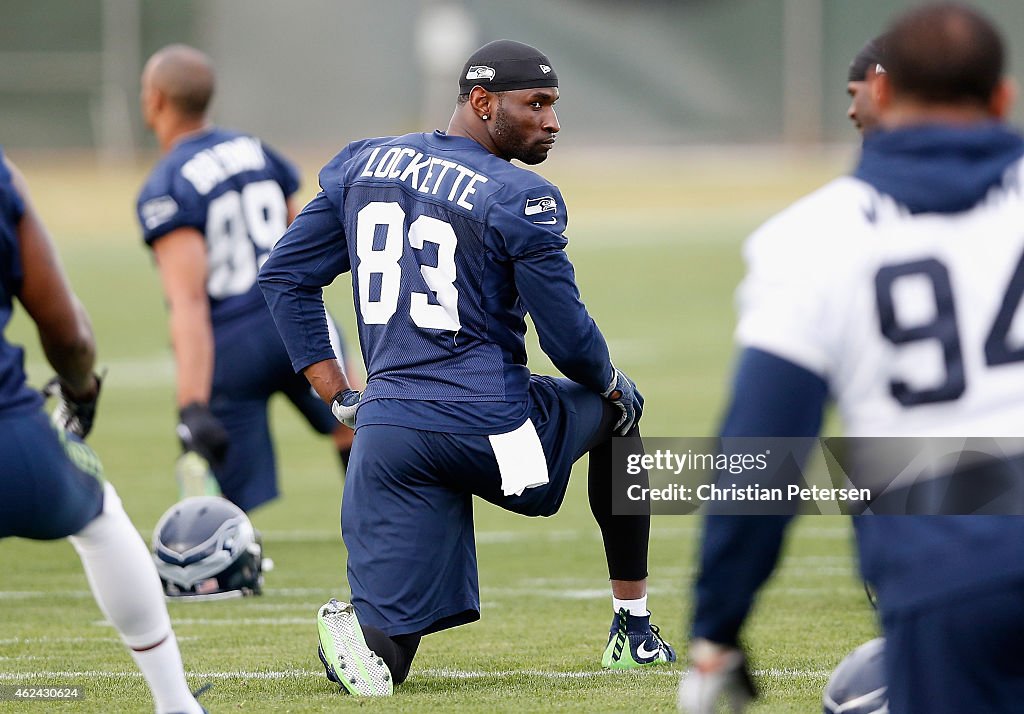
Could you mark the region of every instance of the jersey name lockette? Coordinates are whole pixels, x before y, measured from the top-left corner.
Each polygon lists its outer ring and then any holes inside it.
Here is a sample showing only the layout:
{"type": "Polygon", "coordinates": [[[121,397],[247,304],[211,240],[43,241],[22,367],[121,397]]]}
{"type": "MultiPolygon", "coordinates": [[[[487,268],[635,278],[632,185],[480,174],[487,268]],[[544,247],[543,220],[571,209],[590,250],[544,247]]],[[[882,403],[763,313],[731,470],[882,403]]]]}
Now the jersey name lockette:
{"type": "Polygon", "coordinates": [[[391,147],[381,155],[381,147],[376,147],[371,152],[360,178],[396,179],[409,185],[413,189],[425,194],[438,195],[441,188],[448,188],[447,194],[439,193],[466,210],[473,210],[474,205],[468,201],[476,191],[476,185],[489,181],[488,177],[453,161],[425,154],[408,147],[391,147]]]}

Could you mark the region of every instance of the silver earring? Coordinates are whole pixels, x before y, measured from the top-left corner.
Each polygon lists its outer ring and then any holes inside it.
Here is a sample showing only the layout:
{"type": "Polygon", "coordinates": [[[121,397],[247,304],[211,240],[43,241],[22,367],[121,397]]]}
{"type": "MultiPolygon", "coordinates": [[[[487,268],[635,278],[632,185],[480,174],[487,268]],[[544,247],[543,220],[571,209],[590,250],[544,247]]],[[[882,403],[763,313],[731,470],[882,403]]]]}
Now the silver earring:
{"type": "Polygon", "coordinates": [[[483,120],[486,121],[489,119],[489,115],[487,114],[485,114],[481,116],[482,121],[483,120]]]}

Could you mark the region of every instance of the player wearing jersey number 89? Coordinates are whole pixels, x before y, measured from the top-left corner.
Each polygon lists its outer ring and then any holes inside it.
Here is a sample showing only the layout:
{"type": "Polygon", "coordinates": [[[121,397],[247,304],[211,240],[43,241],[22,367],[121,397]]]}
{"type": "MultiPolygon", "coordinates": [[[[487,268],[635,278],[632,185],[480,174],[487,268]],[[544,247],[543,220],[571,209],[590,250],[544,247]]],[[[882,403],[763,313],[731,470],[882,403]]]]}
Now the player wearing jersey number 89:
{"type": "MultiPolygon", "coordinates": [[[[290,368],[288,358],[256,283],[258,269],[295,214],[290,198],[299,185],[295,168],[255,137],[210,126],[206,113],[215,80],[209,59],[196,49],[174,44],[157,52],[148,62],[142,76],[142,109],[147,125],[155,132],[164,156],[151,173],[138,199],[138,213],[146,243],[153,249],[170,311],[170,329],[177,369],[178,434],[184,450],[197,452],[211,464],[223,495],[247,511],[277,496],[274,456],[267,420],[267,400],[274,392],[284,393],[319,432],[332,435],[343,462],[347,461],[352,434],[290,368]]],[[[332,354],[343,360],[340,337],[332,325],[332,354]]]]}
{"type": "MultiPolygon", "coordinates": [[[[901,491],[908,508],[931,501],[933,515],[865,515],[854,519],[862,576],[875,592],[886,643],[885,675],[892,714],[1019,713],[1024,694],[1024,519],[1019,515],[949,515],[945,504],[957,502],[957,477],[969,471],[963,490],[979,498],[985,513],[1019,513],[1024,457],[1018,445],[1024,419],[1024,353],[1019,330],[1024,314],[1024,136],[1005,124],[1015,92],[1004,74],[1004,43],[991,21],[965,5],[924,5],[897,19],[886,32],[885,72],[873,78],[879,127],[865,135],[862,155],[853,176],[837,179],[773,218],[749,238],[745,248],[748,270],[738,294],[740,356],[722,436],[816,437],[828,397],[834,398],[849,437],[985,437],[1000,438],[1001,458],[980,465],[969,452],[949,453],[945,464],[928,463],[932,476],[907,485],[910,469],[870,507],[901,491]],[[984,492],[1004,474],[1013,486],[1008,497],[992,499],[984,492]]],[[[679,702],[685,712],[713,713],[716,694],[746,699],[739,635],[758,590],[771,573],[781,549],[787,517],[710,515],[705,521],[697,582],[690,670],[680,683],[679,702]]],[[[914,455],[927,462],[929,441],[914,455]]]]}
{"type": "Polygon", "coordinates": [[[355,418],[357,430],[341,518],[354,607],[332,602],[320,610],[321,656],[331,678],[355,693],[386,693],[405,679],[421,636],[478,619],[479,600],[472,520],[472,495],[525,515],[553,515],[563,499],[572,463],[589,451],[590,503],[603,535],[616,614],[602,663],[609,668],[626,668],[674,660],[674,653],[650,624],[646,596],[648,517],[611,515],[611,439],[617,426],[628,449],[643,450],[638,428],[644,399],[630,379],[612,366],[606,341],[583,305],[565,249],[566,209],[559,189],[536,174],[511,164],[512,158],[531,165],[544,161],[560,128],[553,106],[559,97],[557,76],[538,49],[506,40],[480,47],[462,71],[458,104],[447,132],[362,140],[349,145],[320,171],[321,192],[301,213],[261,269],[260,282],[293,362],[342,418],[355,418]],[[368,381],[359,402],[332,359],[322,320],[322,288],[347,271],[353,272],[353,293],[368,381]],[[543,350],[569,379],[530,376],[524,340],[526,312],[532,316],[543,350]],[[351,659],[365,664],[372,682],[350,682],[351,659]],[[383,673],[366,651],[376,652],[389,669],[383,673]]]}

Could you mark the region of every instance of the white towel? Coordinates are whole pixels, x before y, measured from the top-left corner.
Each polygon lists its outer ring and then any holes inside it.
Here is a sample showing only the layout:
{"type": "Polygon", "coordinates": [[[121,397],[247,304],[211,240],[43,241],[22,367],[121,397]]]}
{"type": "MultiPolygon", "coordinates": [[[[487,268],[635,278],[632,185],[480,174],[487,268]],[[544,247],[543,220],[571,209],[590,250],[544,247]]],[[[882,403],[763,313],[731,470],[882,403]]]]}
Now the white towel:
{"type": "Polygon", "coordinates": [[[548,469],[542,446],[532,421],[528,418],[525,423],[512,432],[488,437],[498,464],[502,482],[502,491],[504,495],[521,495],[525,489],[547,484],[549,480],[548,469]]]}

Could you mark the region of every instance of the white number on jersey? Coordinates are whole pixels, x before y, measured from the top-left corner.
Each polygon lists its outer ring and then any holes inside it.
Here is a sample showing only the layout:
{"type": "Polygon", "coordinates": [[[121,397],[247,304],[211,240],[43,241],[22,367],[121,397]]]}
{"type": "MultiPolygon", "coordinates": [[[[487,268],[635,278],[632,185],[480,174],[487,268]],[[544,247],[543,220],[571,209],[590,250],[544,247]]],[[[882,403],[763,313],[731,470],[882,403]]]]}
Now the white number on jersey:
{"type": "MultiPolygon", "coordinates": [[[[957,400],[967,387],[953,292],[948,269],[940,260],[929,258],[880,268],[875,277],[875,292],[882,333],[892,344],[899,345],[925,340],[936,340],[941,347],[945,365],[945,378],[942,383],[927,389],[914,389],[901,379],[890,380],[890,393],[904,406],[957,400]],[[934,318],[928,322],[911,326],[900,325],[896,317],[895,299],[896,287],[901,281],[923,276],[930,283],[935,301],[934,318]]],[[[1012,329],[1024,295],[1024,255],[1022,255],[1011,278],[996,316],[985,342],[985,362],[989,367],[1024,361],[1024,344],[1012,345],[1011,340],[1012,329]]]]}
{"type": "Polygon", "coordinates": [[[356,253],[360,261],[356,272],[362,321],[366,324],[386,324],[397,311],[402,272],[400,262],[407,241],[411,249],[422,250],[427,242],[438,246],[438,266],[420,265],[420,272],[426,285],[435,295],[438,304],[431,304],[426,292],[410,291],[410,315],[414,323],[421,328],[454,331],[461,329],[458,311],[458,292],[454,284],[457,276],[455,257],[458,237],[449,223],[427,216],[421,216],[411,223],[407,236],[404,231],[406,214],[400,205],[394,202],[371,202],[358,211],[356,229],[356,253]],[[381,227],[381,248],[375,249],[373,240],[381,227]],[[373,286],[378,287],[376,299],[372,299],[373,286]]]}
{"type": "Polygon", "coordinates": [[[207,292],[212,298],[219,299],[246,293],[255,283],[258,271],[273,247],[287,229],[287,203],[280,185],[271,179],[247,184],[241,192],[229,191],[211,201],[208,207],[206,229],[208,267],[207,292]]]}

